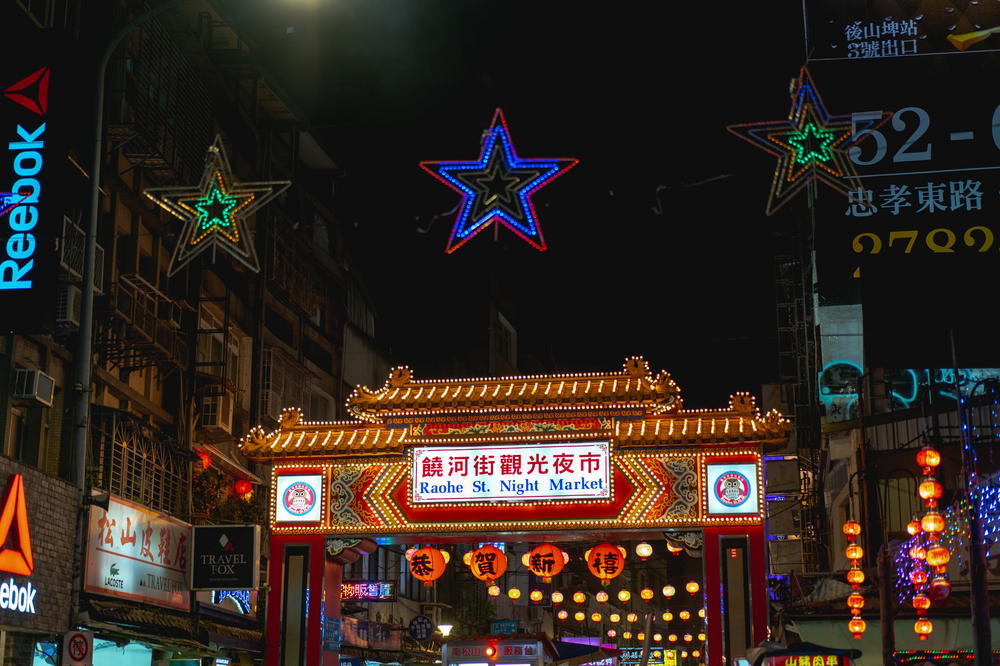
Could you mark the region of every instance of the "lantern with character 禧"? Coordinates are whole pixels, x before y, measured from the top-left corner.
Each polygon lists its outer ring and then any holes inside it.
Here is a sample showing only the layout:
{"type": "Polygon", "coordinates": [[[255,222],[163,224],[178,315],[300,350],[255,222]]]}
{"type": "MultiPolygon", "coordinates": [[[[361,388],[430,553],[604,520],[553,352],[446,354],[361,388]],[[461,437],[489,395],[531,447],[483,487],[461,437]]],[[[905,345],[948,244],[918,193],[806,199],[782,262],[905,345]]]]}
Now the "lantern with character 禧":
{"type": "Polygon", "coordinates": [[[592,574],[600,580],[603,586],[609,585],[611,580],[621,574],[626,556],[626,548],[605,542],[600,544],[584,553],[588,568],[592,574]]]}

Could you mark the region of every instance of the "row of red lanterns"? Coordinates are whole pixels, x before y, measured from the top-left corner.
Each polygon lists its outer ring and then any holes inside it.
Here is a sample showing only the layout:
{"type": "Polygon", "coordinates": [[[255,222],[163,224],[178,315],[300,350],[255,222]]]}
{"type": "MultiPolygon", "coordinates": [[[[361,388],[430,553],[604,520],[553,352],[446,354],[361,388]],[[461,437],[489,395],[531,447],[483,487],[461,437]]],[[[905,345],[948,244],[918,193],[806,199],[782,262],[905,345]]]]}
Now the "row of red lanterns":
{"type": "Polygon", "coordinates": [[[926,535],[926,545],[916,544],[909,552],[914,564],[909,579],[915,590],[911,602],[918,616],[913,629],[920,640],[927,640],[933,629],[933,624],[926,616],[933,600],[940,601],[950,595],[950,584],[945,575],[951,552],[939,541],[945,528],[945,519],[938,510],[938,501],[944,492],[934,474],[941,462],[940,452],[928,445],[916,453],[916,461],[922,472],[923,478],[918,487],[918,494],[925,504],[927,510],[919,522],[915,519],[908,524],[907,531],[913,536],[926,535]],[[932,570],[934,576],[928,585],[929,575],[926,566],[932,570]]]}
{"type": "MultiPolygon", "coordinates": [[[[624,547],[605,542],[586,551],[584,557],[590,572],[606,586],[622,572],[627,553],[624,547]]],[[[463,560],[475,578],[489,584],[504,574],[508,563],[506,554],[496,546],[485,544],[465,554],[463,560]]],[[[545,583],[551,582],[552,577],[560,573],[569,561],[569,555],[551,543],[543,543],[522,556],[522,564],[545,583]]],[[[443,574],[447,559],[447,552],[431,547],[407,550],[407,558],[410,564],[410,572],[428,586],[443,574]]],[[[644,542],[637,545],[636,553],[644,561],[653,554],[652,546],[644,542]]],[[[640,594],[647,602],[654,596],[650,589],[647,599],[645,590],[640,594]]],[[[664,595],[668,596],[664,587],[664,595]]]]}
{"type": "Polygon", "coordinates": [[[849,519],[843,526],[842,530],[849,541],[844,553],[852,565],[846,576],[847,581],[851,585],[853,592],[848,596],[847,603],[852,616],[848,624],[848,628],[854,639],[861,639],[866,629],[866,623],[861,617],[861,610],[864,605],[864,598],[859,591],[861,584],[864,580],[864,573],[860,566],[860,562],[864,555],[862,547],[856,542],[861,532],[861,526],[859,522],[849,519]]]}

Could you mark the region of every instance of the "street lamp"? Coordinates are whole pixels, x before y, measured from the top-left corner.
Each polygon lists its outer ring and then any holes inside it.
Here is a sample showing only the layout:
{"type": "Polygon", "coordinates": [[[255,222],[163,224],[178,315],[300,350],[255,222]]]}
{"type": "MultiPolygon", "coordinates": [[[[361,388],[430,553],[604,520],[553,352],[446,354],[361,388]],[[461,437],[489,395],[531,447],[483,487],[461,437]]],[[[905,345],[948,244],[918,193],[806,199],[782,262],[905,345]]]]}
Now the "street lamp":
{"type": "Polygon", "coordinates": [[[450,624],[438,624],[438,628],[441,633],[443,637],[449,637],[450,633],[454,626],[450,624]]]}

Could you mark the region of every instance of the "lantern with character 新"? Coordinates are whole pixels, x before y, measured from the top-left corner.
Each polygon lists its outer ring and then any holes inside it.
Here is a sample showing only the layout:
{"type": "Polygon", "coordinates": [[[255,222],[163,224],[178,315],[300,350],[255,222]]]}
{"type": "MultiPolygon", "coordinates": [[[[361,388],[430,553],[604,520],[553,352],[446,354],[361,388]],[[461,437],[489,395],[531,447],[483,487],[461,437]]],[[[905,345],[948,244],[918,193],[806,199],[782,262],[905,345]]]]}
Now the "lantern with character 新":
{"type": "Polygon", "coordinates": [[[495,546],[488,544],[479,547],[465,554],[463,560],[475,578],[489,584],[504,574],[507,566],[507,559],[505,553],[495,546]]]}
{"type": "Polygon", "coordinates": [[[440,577],[444,572],[449,557],[446,552],[432,547],[424,547],[414,550],[409,558],[409,568],[412,575],[423,582],[424,586],[429,587],[433,585],[433,581],[440,577]]]}
{"type": "Polygon", "coordinates": [[[551,583],[552,577],[560,573],[568,560],[568,555],[554,545],[547,543],[543,543],[533,549],[522,557],[522,563],[532,573],[539,577],[543,583],[551,583]]]}
{"type": "Polygon", "coordinates": [[[626,556],[626,548],[605,542],[600,544],[584,553],[588,568],[593,575],[599,579],[604,586],[609,585],[611,580],[621,574],[626,556]]]}

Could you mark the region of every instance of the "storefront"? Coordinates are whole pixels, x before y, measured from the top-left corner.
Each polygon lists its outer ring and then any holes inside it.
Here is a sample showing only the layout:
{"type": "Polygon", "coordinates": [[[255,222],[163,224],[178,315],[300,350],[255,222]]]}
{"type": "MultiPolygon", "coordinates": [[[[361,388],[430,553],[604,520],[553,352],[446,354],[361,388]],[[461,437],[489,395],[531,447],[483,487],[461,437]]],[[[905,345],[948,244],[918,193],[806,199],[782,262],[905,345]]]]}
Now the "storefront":
{"type": "Polygon", "coordinates": [[[327,554],[363,547],[365,538],[378,538],[381,543],[461,543],[526,541],[532,536],[549,541],[571,541],[585,534],[605,540],[697,534],[697,546],[703,554],[704,580],[687,591],[703,599],[704,637],[700,639],[708,664],[719,666],[767,637],[767,611],[762,454],[765,447],[785,441],[788,423],[776,412],[761,416],[749,394],[736,394],[724,410],[685,410],[679,388],[665,371],[654,376],[643,358],[629,358],[620,372],[453,380],[415,380],[407,368],[396,368],[381,389],[358,388],[347,401],[354,422],[306,422],[298,409],[285,409],[279,429],[267,434],[257,427],[243,440],[242,449],[247,458],[272,462],[267,662],[276,664],[339,663],[336,650],[323,650],[322,616],[340,619],[340,566],[327,554]]]}
{"type": "Polygon", "coordinates": [[[69,628],[74,548],[76,539],[77,491],[73,485],[0,456],[0,547],[0,631],[3,653],[0,664],[33,664],[38,658],[57,653],[63,633],[69,628]],[[54,515],[67,516],[66,520],[54,521],[47,518],[54,515]]]}

